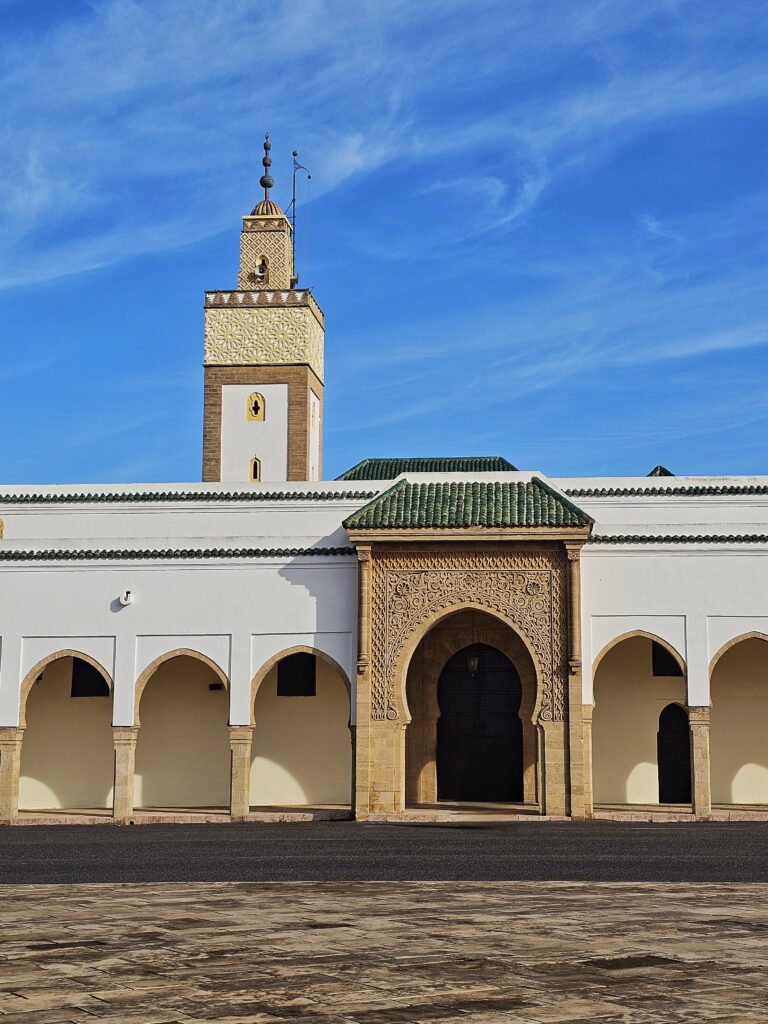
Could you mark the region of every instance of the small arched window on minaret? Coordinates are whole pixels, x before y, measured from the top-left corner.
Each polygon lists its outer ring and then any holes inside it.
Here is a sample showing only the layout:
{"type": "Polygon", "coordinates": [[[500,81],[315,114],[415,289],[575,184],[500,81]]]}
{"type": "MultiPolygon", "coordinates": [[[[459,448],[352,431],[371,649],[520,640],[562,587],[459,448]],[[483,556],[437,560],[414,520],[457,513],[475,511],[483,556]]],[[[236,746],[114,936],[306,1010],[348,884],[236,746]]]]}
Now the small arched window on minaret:
{"type": "Polygon", "coordinates": [[[264,255],[259,257],[256,268],[248,274],[248,280],[250,284],[265,286],[269,284],[269,259],[264,255]]]}
{"type": "Polygon", "coordinates": [[[265,418],[266,405],[264,397],[261,393],[255,392],[249,395],[246,401],[246,420],[253,421],[263,422],[265,418]]]}
{"type": "Polygon", "coordinates": [[[250,478],[251,482],[259,482],[261,479],[261,461],[255,457],[250,460],[250,478]]]}

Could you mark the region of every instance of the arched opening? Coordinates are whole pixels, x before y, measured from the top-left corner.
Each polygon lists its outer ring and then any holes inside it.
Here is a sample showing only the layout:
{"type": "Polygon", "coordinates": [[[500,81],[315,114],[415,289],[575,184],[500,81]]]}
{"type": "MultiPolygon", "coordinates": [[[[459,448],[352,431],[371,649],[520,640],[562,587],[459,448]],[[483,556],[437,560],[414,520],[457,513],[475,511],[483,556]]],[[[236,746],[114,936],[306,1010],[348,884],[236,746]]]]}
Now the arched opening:
{"type": "Polygon", "coordinates": [[[688,713],[680,704],[671,703],[662,710],[659,719],[657,737],[657,750],[659,802],[663,804],[686,804],[691,802],[691,749],[688,713]]]}
{"type": "Polygon", "coordinates": [[[22,721],[26,721],[21,753],[19,791],[19,810],[76,809],[107,809],[111,807],[113,779],[112,704],[109,678],[104,669],[86,656],[74,652],[51,656],[31,671],[23,688],[22,721]]]}
{"type": "Polygon", "coordinates": [[[536,803],[538,790],[537,767],[537,731],[533,721],[536,701],[536,672],[533,660],[521,637],[503,622],[484,610],[464,609],[445,616],[429,630],[418,645],[408,667],[406,694],[411,720],[406,733],[406,804],[431,806],[439,801],[468,803],[536,803]]]}
{"type": "Polygon", "coordinates": [[[230,759],[228,724],[228,696],[223,674],[214,664],[191,651],[160,659],[145,671],[137,684],[137,699],[140,725],[136,750],[134,804],[136,808],[225,808],[229,805],[230,759]]]}
{"type": "Polygon", "coordinates": [[[594,705],[592,731],[593,792],[595,804],[656,804],[660,803],[659,780],[659,748],[660,714],[671,704],[686,706],[686,685],[683,664],[678,653],[660,638],[639,632],[620,637],[599,655],[594,674],[594,705]]]}
{"type": "Polygon", "coordinates": [[[768,637],[753,635],[730,644],[715,660],[711,675],[710,750],[711,787],[713,804],[768,804],[768,637]]]}
{"type": "Polygon", "coordinates": [[[523,802],[523,764],[522,727],[519,715],[522,693],[520,678],[512,662],[502,652],[486,644],[475,644],[451,656],[440,675],[437,698],[440,711],[437,733],[437,780],[438,800],[466,802],[523,802]]]}
{"type": "Polygon", "coordinates": [[[351,802],[352,760],[349,683],[337,664],[311,648],[297,648],[282,653],[265,666],[254,681],[253,713],[254,719],[250,785],[252,807],[328,806],[349,808],[351,802]]]}

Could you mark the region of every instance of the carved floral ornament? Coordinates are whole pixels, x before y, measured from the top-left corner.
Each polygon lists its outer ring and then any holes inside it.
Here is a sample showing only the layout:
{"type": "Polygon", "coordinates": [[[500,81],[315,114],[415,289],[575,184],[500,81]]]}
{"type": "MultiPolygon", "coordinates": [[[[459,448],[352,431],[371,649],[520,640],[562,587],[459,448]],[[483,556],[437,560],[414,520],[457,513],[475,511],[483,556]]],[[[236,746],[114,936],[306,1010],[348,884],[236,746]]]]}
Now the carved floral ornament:
{"type": "Polygon", "coordinates": [[[537,672],[539,718],[544,721],[565,719],[567,666],[567,612],[565,578],[567,571],[564,551],[533,549],[500,555],[491,552],[451,553],[422,556],[411,554],[378,555],[373,560],[371,604],[371,718],[377,721],[400,719],[408,659],[430,627],[444,614],[463,607],[476,607],[494,613],[516,630],[531,652],[537,672]]]}
{"type": "Polygon", "coordinates": [[[244,308],[207,308],[205,319],[205,363],[220,365],[260,364],[266,365],[308,363],[322,380],[323,373],[323,330],[308,307],[248,307],[244,308]]]}

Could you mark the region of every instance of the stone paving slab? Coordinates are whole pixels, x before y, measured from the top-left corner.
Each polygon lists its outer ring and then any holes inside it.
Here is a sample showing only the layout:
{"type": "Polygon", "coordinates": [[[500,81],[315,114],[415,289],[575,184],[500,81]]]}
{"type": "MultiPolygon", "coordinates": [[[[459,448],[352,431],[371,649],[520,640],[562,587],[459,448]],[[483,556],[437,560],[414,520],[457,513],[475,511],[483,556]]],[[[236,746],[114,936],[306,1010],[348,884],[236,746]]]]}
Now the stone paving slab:
{"type": "Polygon", "coordinates": [[[325,1024],[581,1024],[681,1024],[685,1022],[766,1022],[768,1012],[768,885],[533,883],[356,883],[234,883],[0,886],[0,1024],[168,1024],[195,1021],[325,1024]]]}

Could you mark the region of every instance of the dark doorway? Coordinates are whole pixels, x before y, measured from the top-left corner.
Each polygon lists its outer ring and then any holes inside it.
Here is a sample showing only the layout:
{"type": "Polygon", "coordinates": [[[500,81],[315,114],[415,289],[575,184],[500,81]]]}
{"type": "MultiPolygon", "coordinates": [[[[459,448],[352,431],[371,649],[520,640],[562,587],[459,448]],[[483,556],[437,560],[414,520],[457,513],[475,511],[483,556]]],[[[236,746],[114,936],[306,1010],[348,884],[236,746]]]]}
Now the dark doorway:
{"type": "Polygon", "coordinates": [[[460,651],[447,662],[438,682],[438,700],[440,711],[437,734],[437,787],[439,800],[481,802],[521,802],[523,798],[523,770],[522,725],[519,715],[522,693],[520,678],[513,664],[504,654],[489,645],[475,644],[460,651]]]}
{"type": "Polygon", "coordinates": [[[657,752],[659,783],[659,803],[691,803],[691,762],[689,720],[686,710],[680,704],[672,703],[663,709],[659,718],[659,729],[657,735],[657,752]]]}

